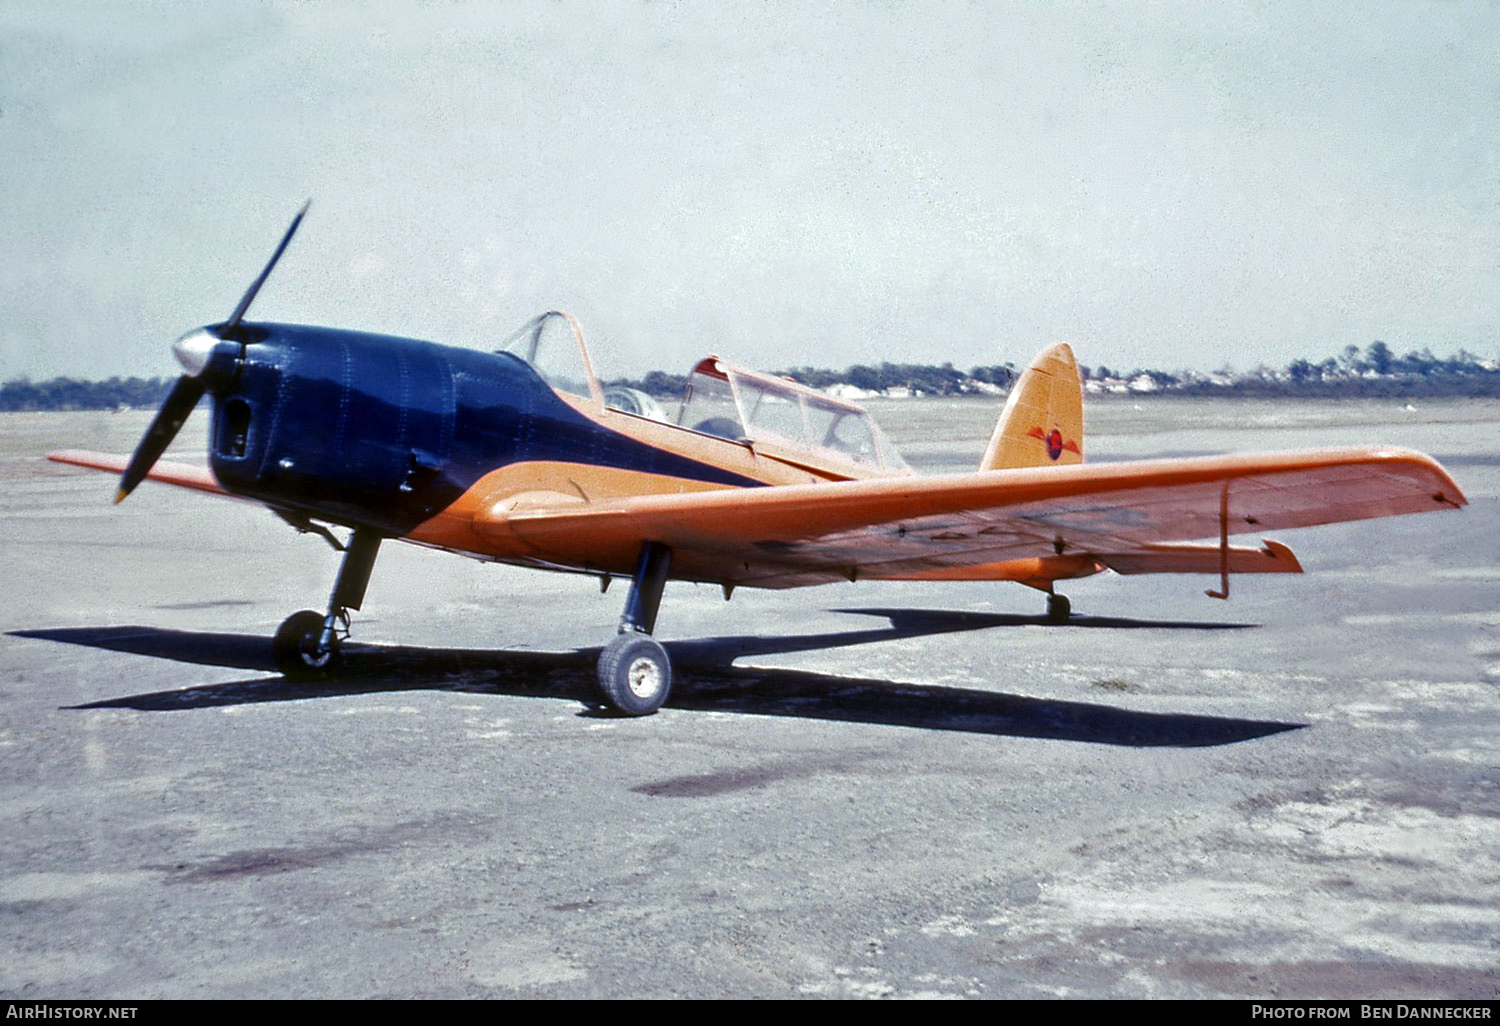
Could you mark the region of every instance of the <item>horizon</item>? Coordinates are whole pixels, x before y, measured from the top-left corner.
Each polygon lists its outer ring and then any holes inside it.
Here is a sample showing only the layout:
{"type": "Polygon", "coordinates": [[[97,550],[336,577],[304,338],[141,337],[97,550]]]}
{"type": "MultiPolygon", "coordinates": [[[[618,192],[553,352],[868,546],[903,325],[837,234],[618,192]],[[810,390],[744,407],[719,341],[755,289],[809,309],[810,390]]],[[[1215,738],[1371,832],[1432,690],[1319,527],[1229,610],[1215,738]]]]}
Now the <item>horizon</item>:
{"type": "MultiPolygon", "coordinates": [[[[1279,368],[1262,364],[1251,370],[1220,369],[1212,372],[1142,366],[1127,369],[1079,363],[1078,370],[1089,395],[1096,398],[1118,393],[1138,396],[1159,393],[1221,394],[1227,397],[1269,394],[1267,388],[1295,397],[1301,395],[1329,398],[1374,398],[1413,394],[1408,386],[1418,384],[1424,397],[1471,398],[1492,396],[1488,375],[1500,376],[1500,361],[1463,350],[1443,356],[1415,350],[1402,354],[1378,340],[1361,350],[1350,344],[1340,355],[1313,362],[1302,356],[1279,368]],[[1389,387],[1406,383],[1392,392],[1389,387]]],[[[768,371],[800,381],[821,392],[859,401],[909,397],[979,398],[1006,395],[1023,369],[1011,363],[958,369],[952,362],[921,364],[884,361],[873,364],[852,364],[841,370],[805,365],[768,371]],[[856,379],[869,378],[872,372],[882,383],[858,385],[856,379]],[[1007,381],[996,380],[996,371],[1006,371],[1007,381]],[[892,379],[892,371],[906,377],[892,379]]],[[[0,381],[0,412],[51,410],[155,407],[174,383],[174,375],[148,377],[113,375],[107,378],[54,377],[38,380],[25,377],[0,381]],[[40,406],[10,404],[39,401],[23,397],[26,389],[55,389],[76,385],[93,392],[68,398],[53,394],[40,406]]],[[[658,399],[680,396],[688,376],[655,368],[638,375],[600,377],[601,386],[642,390],[658,399]]]]}

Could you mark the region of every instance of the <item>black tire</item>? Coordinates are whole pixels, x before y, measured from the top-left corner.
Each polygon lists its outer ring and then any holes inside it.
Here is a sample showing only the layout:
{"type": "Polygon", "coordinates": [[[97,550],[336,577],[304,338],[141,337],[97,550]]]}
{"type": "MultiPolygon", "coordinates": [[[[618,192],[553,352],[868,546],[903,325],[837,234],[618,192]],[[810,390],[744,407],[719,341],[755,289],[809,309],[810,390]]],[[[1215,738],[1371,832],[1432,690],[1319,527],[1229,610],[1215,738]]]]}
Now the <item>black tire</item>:
{"type": "Polygon", "coordinates": [[[1066,596],[1059,594],[1049,594],[1047,602],[1047,618],[1054,623],[1067,623],[1071,615],[1071,605],[1069,600],[1066,596]]]}
{"type": "Polygon", "coordinates": [[[671,684],[670,661],[664,648],[649,635],[630,632],[617,635],[602,651],[598,665],[598,679],[604,703],[611,709],[628,716],[645,716],[655,712],[668,700],[671,684]]]}
{"type": "Polygon", "coordinates": [[[331,650],[319,658],[318,646],[325,620],[324,614],[311,610],[303,610],[289,616],[279,627],[273,641],[273,658],[276,669],[290,680],[311,680],[332,676],[339,663],[339,639],[335,637],[331,650]]]}

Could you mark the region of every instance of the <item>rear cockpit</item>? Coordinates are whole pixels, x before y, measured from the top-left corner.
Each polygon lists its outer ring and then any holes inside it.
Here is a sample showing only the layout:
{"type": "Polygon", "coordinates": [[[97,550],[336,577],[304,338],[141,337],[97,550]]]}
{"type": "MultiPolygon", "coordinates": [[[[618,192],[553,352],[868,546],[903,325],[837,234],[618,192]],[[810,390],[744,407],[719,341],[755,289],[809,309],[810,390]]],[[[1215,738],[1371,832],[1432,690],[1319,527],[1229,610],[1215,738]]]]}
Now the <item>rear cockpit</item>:
{"type": "Polygon", "coordinates": [[[912,471],[865,410],[855,404],[834,399],[797,382],[751,371],[711,356],[699,362],[692,373],[675,423],[690,430],[786,451],[789,456],[801,453],[816,459],[851,463],[868,472],[905,474],[912,471]]]}
{"type": "Polygon", "coordinates": [[[499,349],[529,364],[554,390],[592,401],[612,410],[735,442],[787,459],[852,465],[861,475],[908,474],[912,471],[862,406],[830,397],[794,381],[752,371],[711,356],[700,361],[691,372],[681,404],[675,410],[638,389],[613,386],[605,389],[596,377],[579,322],[566,312],[551,311],[529,321],[499,349]]]}

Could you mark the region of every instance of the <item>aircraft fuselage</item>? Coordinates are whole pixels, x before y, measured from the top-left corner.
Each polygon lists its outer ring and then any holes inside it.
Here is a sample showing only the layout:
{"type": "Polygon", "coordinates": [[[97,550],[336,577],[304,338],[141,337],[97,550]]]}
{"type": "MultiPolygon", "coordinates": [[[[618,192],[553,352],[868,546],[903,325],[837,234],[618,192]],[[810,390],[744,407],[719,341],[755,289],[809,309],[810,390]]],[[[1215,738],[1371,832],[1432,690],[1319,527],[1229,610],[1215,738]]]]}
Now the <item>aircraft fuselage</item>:
{"type": "Polygon", "coordinates": [[[762,482],[610,430],[563,401],[529,365],[509,353],[489,353],[405,338],[310,326],[246,323],[235,329],[241,348],[231,380],[216,388],[209,450],[211,470],[228,491],[318,519],[401,537],[449,506],[484,475],[516,463],[588,464],[730,486],[756,485],[762,482]]]}

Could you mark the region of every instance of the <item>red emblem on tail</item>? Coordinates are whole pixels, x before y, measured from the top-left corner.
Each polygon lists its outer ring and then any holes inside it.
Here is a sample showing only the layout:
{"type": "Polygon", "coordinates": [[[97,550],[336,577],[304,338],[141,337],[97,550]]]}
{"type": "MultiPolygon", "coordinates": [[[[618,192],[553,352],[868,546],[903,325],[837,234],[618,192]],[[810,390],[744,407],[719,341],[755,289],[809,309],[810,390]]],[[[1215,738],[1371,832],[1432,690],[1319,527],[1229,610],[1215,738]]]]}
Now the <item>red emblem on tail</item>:
{"type": "Polygon", "coordinates": [[[1046,445],[1049,457],[1053,460],[1057,460],[1063,452],[1064,442],[1062,435],[1059,429],[1055,428],[1046,436],[1046,445]]]}
{"type": "Polygon", "coordinates": [[[1078,444],[1073,441],[1065,440],[1059,428],[1055,427],[1048,433],[1038,426],[1031,429],[1027,434],[1044,442],[1050,459],[1055,461],[1059,459],[1064,451],[1081,454],[1078,444]]]}

